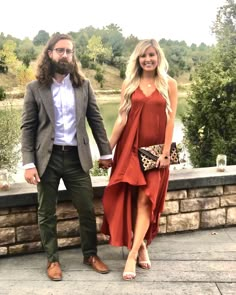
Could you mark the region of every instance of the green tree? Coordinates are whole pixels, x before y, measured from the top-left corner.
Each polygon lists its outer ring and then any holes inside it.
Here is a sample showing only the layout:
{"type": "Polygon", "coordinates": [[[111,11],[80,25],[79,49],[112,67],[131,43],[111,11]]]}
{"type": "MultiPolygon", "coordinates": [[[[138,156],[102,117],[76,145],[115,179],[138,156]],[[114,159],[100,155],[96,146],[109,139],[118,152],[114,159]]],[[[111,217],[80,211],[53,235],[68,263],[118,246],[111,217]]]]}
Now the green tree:
{"type": "Polygon", "coordinates": [[[16,47],[16,43],[12,40],[6,40],[3,45],[3,49],[1,50],[0,51],[0,60],[4,60],[5,65],[9,68],[8,69],[12,71],[13,72],[15,72],[16,68],[19,66],[19,62],[15,53],[16,47]]]}
{"type": "Polygon", "coordinates": [[[49,33],[48,33],[44,30],[40,30],[36,36],[35,36],[33,40],[33,44],[36,46],[43,45],[45,45],[49,39],[50,38],[49,33]]]}
{"type": "Polygon", "coordinates": [[[98,66],[96,68],[96,73],[94,77],[96,81],[100,83],[100,87],[103,88],[103,85],[105,81],[104,75],[102,67],[98,66]]]}
{"type": "Polygon", "coordinates": [[[135,36],[131,34],[131,35],[127,37],[124,41],[124,51],[123,49],[124,56],[125,56],[129,57],[133,51],[135,47],[139,41],[139,39],[135,36]]]}
{"type": "Polygon", "coordinates": [[[107,26],[103,28],[103,29],[101,32],[102,41],[105,47],[107,48],[111,48],[112,53],[111,56],[110,63],[113,65],[118,66],[114,63],[114,59],[119,56],[119,57],[123,55],[124,45],[124,41],[125,39],[122,34],[122,30],[118,25],[114,24],[111,24],[107,26]]]}
{"type": "Polygon", "coordinates": [[[202,63],[194,72],[188,104],[189,108],[187,112],[183,117],[183,121],[185,129],[186,143],[188,149],[190,153],[190,159],[194,167],[200,167],[215,166],[215,162],[217,154],[227,154],[228,164],[236,164],[236,64],[236,30],[235,26],[236,20],[236,3],[232,0],[227,0],[227,4],[221,7],[218,11],[216,21],[213,30],[216,35],[218,42],[207,62],[202,63]]]}
{"type": "Polygon", "coordinates": [[[17,56],[23,63],[26,67],[29,67],[31,61],[36,59],[37,55],[34,44],[33,43],[29,38],[26,38],[20,43],[17,49],[17,53],[16,51],[17,56]]]}
{"type": "Polygon", "coordinates": [[[103,63],[104,59],[109,57],[111,54],[111,49],[107,48],[104,47],[100,36],[96,36],[94,35],[89,39],[87,47],[88,51],[88,55],[95,64],[99,61],[101,63],[103,63]]]}

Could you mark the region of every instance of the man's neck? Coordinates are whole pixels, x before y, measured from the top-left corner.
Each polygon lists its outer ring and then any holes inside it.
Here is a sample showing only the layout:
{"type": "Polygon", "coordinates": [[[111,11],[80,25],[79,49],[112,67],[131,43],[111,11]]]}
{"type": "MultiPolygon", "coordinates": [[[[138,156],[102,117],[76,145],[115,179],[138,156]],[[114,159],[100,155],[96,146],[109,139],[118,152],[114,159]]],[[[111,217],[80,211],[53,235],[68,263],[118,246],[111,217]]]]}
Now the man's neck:
{"type": "Polygon", "coordinates": [[[60,73],[55,73],[54,78],[58,83],[61,83],[64,79],[66,76],[67,75],[58,74],[60,73]]]}

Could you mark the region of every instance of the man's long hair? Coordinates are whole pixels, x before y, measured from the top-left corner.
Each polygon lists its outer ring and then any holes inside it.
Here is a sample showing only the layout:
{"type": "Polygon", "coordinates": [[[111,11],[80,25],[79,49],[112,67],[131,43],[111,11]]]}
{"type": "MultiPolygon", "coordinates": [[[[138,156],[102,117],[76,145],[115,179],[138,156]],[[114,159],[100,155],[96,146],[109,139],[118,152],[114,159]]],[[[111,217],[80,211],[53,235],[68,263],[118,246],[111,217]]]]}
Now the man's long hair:
{"type": "Polygon", "coordinates": [[[69,40],[72,42],[73,46],[73,53],[72,60],[74,67],[74,69],[72,73],[70,73],[70,78],[73,86],[76,87],[80,87],[85,79],[85,77],[80,68],[77,61],[75,53],[75,46],[73,40],[71,36],[66,34],[62,34],[56,33],[50,38],[45,47],[39,59],[38,64],[36,75],[36,79],[41,83],[44,85],[49,86],[53,83],[53,77],[54,73],[52,69],[51,60],[48,54],[48,50],[53,50],[57,42],[61,40],[69,40]]]}

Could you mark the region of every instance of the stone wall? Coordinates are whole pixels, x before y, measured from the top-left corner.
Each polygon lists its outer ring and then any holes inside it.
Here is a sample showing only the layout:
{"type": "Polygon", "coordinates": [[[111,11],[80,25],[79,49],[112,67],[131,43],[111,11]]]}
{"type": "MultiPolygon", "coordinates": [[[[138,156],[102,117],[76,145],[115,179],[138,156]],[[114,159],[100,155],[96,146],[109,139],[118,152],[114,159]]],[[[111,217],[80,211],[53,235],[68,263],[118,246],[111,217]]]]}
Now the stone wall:
{"type": "MultiPolygon", "coordinates": [[[[162,234],[230,226],[236,226],[236,166],[228,166],[225,172],[216,172],[214,168],[203,168],[187,170],[181,170],[171,171],[169,185],[164,210],[161,216],[159,227],[159,233],[162,234]]],[[[35,187],[26,184],[14,184],[8,192],[0,192],[0,256],[4,256],[37,252],[42,250],[37,222],[37,195],[35,187]]],[[[58,243],[60,248],[80,246],[79,223],[77,213],[72,204],[62,184],[60,188],[59,199],[57,210],[57,219],[58,243]]],[[[103,177],[93,178],[94,196],[94,205],[96,214],[98,243],[107,243],[107,237],[100,233],[103,211],[101,199],[104,188],[107,184],[107,178],[103,177]]]]}
{"type": "Polygon", "coordinates": [[[171,233],[176,232],[202,229],[236,225],[236,184],[234,185],[224,185],[184,190],[172,191],[168,192],[165,204],[165,208],[160,220],[160,233],[171,233]]]}

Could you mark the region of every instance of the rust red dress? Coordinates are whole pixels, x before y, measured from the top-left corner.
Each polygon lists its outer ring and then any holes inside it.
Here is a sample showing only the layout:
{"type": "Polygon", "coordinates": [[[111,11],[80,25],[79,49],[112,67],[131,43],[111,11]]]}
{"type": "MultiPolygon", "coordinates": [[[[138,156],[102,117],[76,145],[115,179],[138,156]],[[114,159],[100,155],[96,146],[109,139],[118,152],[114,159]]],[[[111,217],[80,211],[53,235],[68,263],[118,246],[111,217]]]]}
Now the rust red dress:
{"type": "Polygon", "coordinates": [[[137,199],[137,187],[142,186],[150,200],[152,205],[151,217],[150,225],[145,237],[149,245],[158,232],[158,222],[160,214],[163,210],[163,206],[168,185],[169,173],[169,168],[150,170],[144,173],[141,170],[137,153],[138,147],[164,143],[165,135],[165,129],[167,120],[166,115],[166,101],[160,93],[156,90],[149,96],[145,96],[141,89],[138,87],[132,95],[132,106],[128,116],[127,122],[116,147],[113,162],[110,180],[108,185],[105,189],[103,197],[104,215],[101,231],[105,234],[110,236],[109,243],[114,246],[126,246],[130,249],[132,245],[132,237],[133,233],[132,228],[132,208],[135,198],[137,199]]]}

